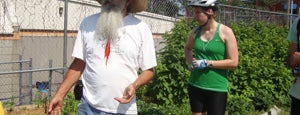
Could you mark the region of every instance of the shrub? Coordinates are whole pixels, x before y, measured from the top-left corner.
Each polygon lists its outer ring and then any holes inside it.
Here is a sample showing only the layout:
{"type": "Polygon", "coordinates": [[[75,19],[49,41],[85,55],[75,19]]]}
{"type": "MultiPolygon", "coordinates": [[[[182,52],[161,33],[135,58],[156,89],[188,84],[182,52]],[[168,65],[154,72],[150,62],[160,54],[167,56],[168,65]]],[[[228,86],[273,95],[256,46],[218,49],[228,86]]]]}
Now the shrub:
{"type": "MultiPolygon", "coordinates": [[[[232,23],[230,26],[234,32],[238,43],[239,53],[239,63],[238,68],[231,70],[228,78],[229,82],[229,92],[227,112],[231,114],[244,114],[252,111],[255,115],[257,111],[267,111],[274,105],[283,107],[289,105],[288,88],[289,90],[291,80],[290,71],[286,66],[285,62],[287,57],[288,42],[286,38],[288,30],[286,27],[282,27],[272,24],[268,24],[261,22],[253,21],[247,24],[243,22],[237,23],[232,23]]],[[[156,68],[156,75],[152,83],[147,88],[145,92],[148,101],[162,106],[175,104],[176,105],[188,105],[187,81],[189,74],[184,56],[184,48],[188,35],[188,33],[192,27],[195,27],[196,23],[187,23],[184,21],[178,21],[172,30],[164,35],[166,45],[158,54],[158,65],[156,68]]]]}
{"type": "Polygon", "coordinates": [[[79,101],[74,99],[76,98],[75,97],[73,92],[69,92],[66,96],[63,102],[62,113],[64,115],[76,115],[77,113],[77,106],[79,103],[79,101]]]}
{"type": "Polygon", "coordinates": [[[8,111],[13,111],[15,106],[15,99],[12,95],[9,101],[7,101],[3,102],[3,107],[8,111]]]}
{"type": "Polygon", "coordinates": [[[183,20],[176,23],[174,28],[169,32],[164,35],[164,40],[166,41],[162,43],[167,45],[158,53],[158,65],[156,68],[156,75],[154,79],[152,84],[148,87],[148,93],[147,95],[153,98],[153,103],[170,105],[171,104],[180,104],[188,102],[187,91],[187,80],[189,76],[189,71],[187,70],[187,66],[184,55],[184,49],[185,43],[187,39],[188,33],[191,29],[193,22],[190,26],[183,20]]]}
{"type": "Polygon", "coordinates": [[[249,103],[250,102],[254,105],[255,109],[259,111],[263,110],[267,110],[274,105],[280,106],[284,105],[288,105],[289,102],[282,100],[288,100],[288,89],[290,85],[291,76],[290,75],[290,71],[285,64],[287,56],[288,41],[286,39],[288,29],[284,27],[280,27],[276,25],[272,24],[266,24],[262,22],[256,22],[252,21],[254,22],[248,24],[244,23],[233,23],[232,26],[238,42],[239,54],[239,64],[238,68],[232,71],[229,80],[231,82],[230,87],[230,94],[234,95],[238,95],[245,96],[245,98],[250,99],[249,103]]]}

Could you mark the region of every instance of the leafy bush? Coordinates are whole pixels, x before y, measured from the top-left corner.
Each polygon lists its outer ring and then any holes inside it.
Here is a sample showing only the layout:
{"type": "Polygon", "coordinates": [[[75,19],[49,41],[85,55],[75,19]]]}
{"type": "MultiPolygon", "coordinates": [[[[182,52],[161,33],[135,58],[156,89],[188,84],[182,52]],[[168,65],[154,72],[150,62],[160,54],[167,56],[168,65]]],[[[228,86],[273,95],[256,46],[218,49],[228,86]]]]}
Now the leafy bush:
{"type": "Polygon", "coordinates": [[[164,37],[165,42],[162,43],[167,45],[158,53],[158,65],[156,68],[156,75],[152,83],[148,89],[148,95],[153,98],[153,103],[170,105],[171,104],[180,104],[188,102],[187,91],[187,80],[189,76],[189,71],[187,70],[187,66],[184,55],[184,50],[185,43],[187,39],[188,33],[191,29],[193,23],[189,27],[186,22],[182,20],[176,23],[174,28],[170,32],[165,34],[164,37]]]}
{"type": "Polygon", "coordinates": [[[79,101],[74,99],[76,98],[75,97],[73,92],[69,92],[66,96],[63,102],[62,113],[62,115],[76,115],[77,113],[77,106],[79,103],[79,101]]]}
{"type": "Polygon", "coordinates": [[[174,104],[168,105],[160,105],[153,103],[149,103],[139,100],[137,101],[138,109],[138,114],[145,115],[187,115],[191,114],[190,110],[189,105],[188,103],[184,104],[172,105],[174,104]]]}
{"type": "MultiPolygon", "coordinates": [[[[290,75],[290,71],[285,64],[287,56],[288,41],[286,39],[288,29],[284,27],[279,27],[276,25],[270,24],[266,24],[262,22],[254,22],[249,24],[243,23],[233,23],[232,26],[238,42],[239,54],[240,59],[238,68],[232,71],[229,78],[230,84],[230,94],[243,96],[248,99],[250,99],[249,103],[250,102],[254,105],[255,109],[259,111],[263,110],[267,110],[274,105],[281,106],[288,105],[288,89],[290,85],[291,76],[290,75]]],[[[232,106],[236,105],[233,102],[232,106]]],[[[228,107],[229,111],[231,109],[228,107]]]]}
{"type": "Polygon", "coordinates": [[[251,113],[255,112],[255,110],[254,106],[249,98],[244,96],[234,95],[230,95],[230,93],[228,97],[227,108],[227,114],[230,115],[243,115],[245,113],[251,113]]]}
{"type": "Polygon", "coordinates": [[[12,96],[9,101],[7,101],[3,102],[3,107],[8,111],[13,111],[15,106],[15,98],[12,96]]]}
{"type": "MultiPolygon", "coordinates": [[[[247,24],[242,22],[238,23],[232,23],[231,27],[235,33],[238,44],[239,52],[239,64],[238,68],[231,70],[228,78],[229,80],[229,88],[227,109],[227,113],[234,114],[243,114],[251,112],[255,114],[259,111],[267,111],[274,105],[282,107],[288,106],[289,104],[288,90],[290,86],[290,82],[291,78],[290,74],[290,70],[286,67],[285,62],[287,55],[288,42],[286,38],[288,30],[286,27],[280,27],[276,25],[253,21],[253,22],[247,24]]],[[[166,45],[158,54],[158,65],[156,68],[156,75],[153,81],[144,92],[147,98],[146,102],[158,104],[158,106],[175,105],[177,106],[182,105],[188,105],[187,82],[189,74],[184,56],[184,48],[188,35],[188,33],[192,27],[195,27],[196,23],[187,23],[184,21],[178,21],[172,30],[164,35],[166,45]]]]}
{"type": "Polygon", "coordinates": [[[41,91],[36,92],[35,97],[35,99],[33,101],[34,104],[37,105],[37,108],[41,107],[45,107],[47,103],[48,98],[47,97],[48,94],[40,92],[41,91]]]}

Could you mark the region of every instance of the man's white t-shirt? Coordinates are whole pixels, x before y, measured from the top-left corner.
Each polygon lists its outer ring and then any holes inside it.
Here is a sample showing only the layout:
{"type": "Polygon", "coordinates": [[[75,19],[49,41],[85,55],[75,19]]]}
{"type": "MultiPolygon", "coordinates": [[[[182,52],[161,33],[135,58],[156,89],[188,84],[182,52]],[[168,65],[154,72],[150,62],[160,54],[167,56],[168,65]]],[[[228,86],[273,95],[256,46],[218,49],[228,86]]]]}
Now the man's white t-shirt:
{"type": "Polygon", "coordinates": [[[100,14],[94,14],[84,19],[80,27],[75,43],[72,55],[73,57],[81,59],[86,62],[86,66],[82,75],[82,81],[84,85],[83,96],[91,106],[102,111],[114,113],[137,114],[136,97],[130,103],[126,104],[121,104],[113,98],[118,97],[122,97],[125,89],[128,85],[132,83],[136,80],[138,76],[137,72],[139,68],[142,70],[146,70],[154,67],[157,65],[154,45],[152,34],[147,24],[138,19],[131,14],[124,17],[123,21],[125,26],[119,29],[119,41],[115,43],[111,43],[110,55],[108,59],[107,66],[106,64],[105,51],[106,41],[101,38],[96,34],[95,29],[97,22],[97,20],[100,14]]]}

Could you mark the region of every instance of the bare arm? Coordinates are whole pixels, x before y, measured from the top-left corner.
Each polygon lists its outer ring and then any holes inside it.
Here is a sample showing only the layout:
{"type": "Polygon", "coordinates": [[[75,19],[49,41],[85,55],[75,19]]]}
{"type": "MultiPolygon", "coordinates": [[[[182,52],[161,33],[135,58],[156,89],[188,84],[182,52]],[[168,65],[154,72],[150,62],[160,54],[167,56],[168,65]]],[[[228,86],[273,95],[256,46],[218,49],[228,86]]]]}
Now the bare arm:
{"type": "Polygon", "coordinates": [[[123,97],[119,98],[121,97],[115,97],[114,99],[118,101],[123,104],[128,103],[133,99],[137,89],[138,89],[148,83],[152,80],[155,73],[155,72],[154,68],[149,68],[151,69],[144,70],[135,81],[126,88],[123,94],[123,97]]]}
{"type": "Polygon", "coordinates": [[[72,63],[66,74],[64,79],[62,83],[54,96],[51,101],[48,107],[48,114],[56,114],[52,112],[58,112],[60,113],[61,108],[63,99],[67,93],[71,88],[79,79],[85,67],[85,62],[79,59],[75,58],[72,63]]]}
{"type": "Polygon", "coordinates": [[[300,62],[300,52],[297,52],[297,44],[295,43],[290,43],[288,53],[289,53],[288,56],[288,61],[287,59],[288,63],[288,66],[292,68],[297,64],[299,64],[300,62]]]}
{"type": "Polygon", "coordinates": [[[74,84],[78,81],[80,77],[82,72],[83,72],[85,66],[85,62],[79,59],[75,58],[66,74],[64,79],[62,83],[56,93],[55,96],[64,97],[74,84]]]}
{"type": "Polygon", "coordinates": [[[227,69],[234,68],[238,66],[238,59],[239,61],[238,55],[238,51],[237,42],[234,34],[231,28],[230,28],[226,26],[220,26],[222,27],[220,32],[220,36],[225,43],[226,47],[226,59],[222,60],[217,60],[219,61],[214,60],[210,60],[213,66],[211,67],[214,68],[223,69],[227,69]]]}
{"type": "Polygon", "coordinates": [[[150,82],[153,78],[155,73],[155,72],[154,68],[149,68],[151,69],[148,69],[144,71],[139,75],[138,79],[135,79],[137,80],[133,83],[135,87],[135,89],[138,89],[143,86],[150,82]]]}

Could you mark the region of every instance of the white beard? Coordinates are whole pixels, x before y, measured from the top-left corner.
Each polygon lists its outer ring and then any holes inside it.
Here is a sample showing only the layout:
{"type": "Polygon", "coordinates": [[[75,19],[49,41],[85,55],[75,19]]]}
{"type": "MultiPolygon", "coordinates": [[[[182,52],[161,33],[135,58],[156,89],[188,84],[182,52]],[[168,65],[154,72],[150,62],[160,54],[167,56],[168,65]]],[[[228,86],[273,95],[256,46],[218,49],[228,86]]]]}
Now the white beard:
{"type": "MultiPolygon", "coordinates": [[[[110,36],[112,43],[116,42],[114,41],[119,41],[118,32],[119,29],[124,26],[123,21],[123,17],[122,10],[121,6],[102,6],[102,10],[100,15],[97,21],[96,29],[97,35],[99,38],[97,39],[104,40],[106,41],[110,36]]],[[[122,5],[121,3],[120,5],[122,5]]]]}

